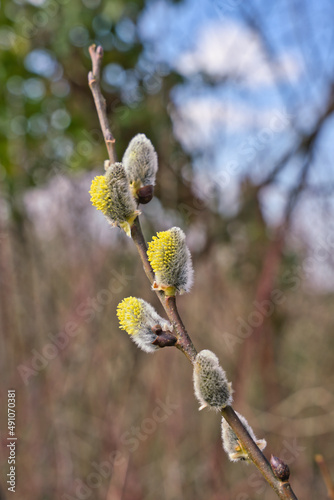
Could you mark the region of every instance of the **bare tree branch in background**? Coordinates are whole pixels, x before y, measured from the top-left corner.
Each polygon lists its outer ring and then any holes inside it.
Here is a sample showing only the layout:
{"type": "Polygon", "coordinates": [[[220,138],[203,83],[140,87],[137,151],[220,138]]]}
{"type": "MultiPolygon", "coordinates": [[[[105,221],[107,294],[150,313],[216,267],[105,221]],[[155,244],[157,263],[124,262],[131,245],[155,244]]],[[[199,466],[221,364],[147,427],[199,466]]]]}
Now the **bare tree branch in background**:
{"type": "Polygon", "coordinates": [[[331,477],[329,470],[324,458],[320,453],[315,456],[315,460],[318,465],[322,475],[325,484],[327,489],[328,499],[330,500],[334,500],[334,484],[331,477]]]}

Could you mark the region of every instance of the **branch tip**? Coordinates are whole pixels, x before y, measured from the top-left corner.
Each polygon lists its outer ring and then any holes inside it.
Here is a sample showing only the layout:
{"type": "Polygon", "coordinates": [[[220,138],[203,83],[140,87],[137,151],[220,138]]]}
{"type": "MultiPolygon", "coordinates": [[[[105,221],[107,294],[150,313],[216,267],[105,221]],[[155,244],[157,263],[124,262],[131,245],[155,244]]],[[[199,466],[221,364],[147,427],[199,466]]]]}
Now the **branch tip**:
{"type": "Polygon", "coordinates": [[[92,92],[96,108],[107,149],[109,158],[113,165],[117,160],[116,154],[114,146],[115,140],[110,130],[106,110],[106,104],[100,88],[100,80],[101,66],[103,58],[103,50],[102,46],[96,46],[96,44],[92,44],[89,48],[89,52],[92,64],[92,70],[88,74],[88,83],[92,92]]]}
{"type": "Polygon", "coordinates": [[[96,48],[96,44],[91,44],[88,49],[90,54],[91,56],[93,52],[94,53],[96,48]]]}

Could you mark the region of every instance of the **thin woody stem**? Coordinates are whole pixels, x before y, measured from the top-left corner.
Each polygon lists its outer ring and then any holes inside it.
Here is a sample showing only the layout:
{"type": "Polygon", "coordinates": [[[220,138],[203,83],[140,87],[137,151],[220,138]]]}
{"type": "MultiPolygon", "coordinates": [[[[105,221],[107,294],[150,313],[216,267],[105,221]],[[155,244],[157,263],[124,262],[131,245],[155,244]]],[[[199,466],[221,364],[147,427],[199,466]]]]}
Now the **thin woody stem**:
{"type": "MultiPolygon", "coordinates": [[[[138,216],[133,223],[131,227],[131,235],[132,239],[136,246],[143,265],[144,271],[152,286],[153,285],[154,279],[154,273],[152,268],[148,260],[147,255],[147,247],[146,242],[143,235],[139,219],[138,216]]],[[[155,290],[161,302],[165,294],[161,291],[155,290]]]]}
{"type": "Polygon", "coordinates": [[[94,44],[89,47],[89,52],[92,62],[92,71],[89,72],[88,77],[88,81],[94,100],[97,112],[104,138],[110,161],[114,163],[117,161],[115,149],[115,140],[109,126],[109,124],[106,112],[106,101],[102,94],[100,86],[101,65],[103,57],[103,49],[100,45],[98,47],[94,44]]]}
{"type": "MultiPolygon", "coordinates": [[[[288,481],[282,481],[275,476],[274,472],[269,463],[249,434],[234,411],[232,407],[228,406],[221,410],[222,415],[226,420],[235,433],[247,452],[249,457],[276,493],[281,500],[297,500],[288,481]]],[[[102,130],[105,140],[110,160],[113,164],[116,160],[114,148],[114,144],[115,140],[110,131],[107,117],[105,100],[102,95],[99,82],[100,78],[101,64],[103,56],[103,48],[92,45],[89,50],[92,61],[93,71],[89,73],[88,80],[94,99],[102,130]]],[[[187,332],[177,309],[175,297],[166,297],[163,291],[158,290],[154,290],[174,328],[177,340],[175,346],[182,351],[193,365],[197,352],[187,332]]],[[[137,248],[146,275],[152,286],[154,281],[154,273],[147,256],[147,246],[142,231],[138,216],[131,227],[131,236],[137,248]]]]}
{"type": "Polygon", "coordinates": [[[242,444],[243,448],[247,451],[249,457],[279,497],[284,500],[297,500],[297,499],[288,481],[282,481],[276,477],[269,462],[255,443],[231,406],[227,406],[220,411],[222,415],[236,434],[242,444]]]}
{"type": "Polygon", "coordinates": [[[194,363],[197,353],[197,352],[187,332],[177,309],[175,296],[169,296],[165,298],[165,302],[166,306],[165,309],[171,322],[172,322],[177,334],[177,339],[176,347],[182,351],[192,364],[194,363]]]}

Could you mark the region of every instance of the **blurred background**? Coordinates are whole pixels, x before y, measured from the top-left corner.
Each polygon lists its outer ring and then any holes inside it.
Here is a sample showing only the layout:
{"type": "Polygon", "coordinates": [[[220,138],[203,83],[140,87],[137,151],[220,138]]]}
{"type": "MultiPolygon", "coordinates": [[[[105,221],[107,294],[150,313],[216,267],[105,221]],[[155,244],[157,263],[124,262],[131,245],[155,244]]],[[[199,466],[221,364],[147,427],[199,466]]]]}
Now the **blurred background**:
{"type": "Polygon", "coordinates": [[[199,413],[193,394],[191,367],[176,349],[165,349],[151,356],[139,351],[118,326],[114,309],[125,296],[134,295],[150,301],[162,315],[161,307],[151,290],[130,240],[119,229],[112,229],[91,205],[88,192],[92,177],[101,173],[107,156],[86,76],[91,66],[87,48],[93,42],[101,44],[105,50],[102,83],[119,159],[133,135],[144,132],[152,141],[160,158],[155,199],[142,208],[142,226],[148,240],[156,231],[178,225],[185,230],[194,261],[195,283],[191,293],[178,299],[180,311],[197,349],[214,349],[234,386],[235,409],[245,415],[258,437],[267,439],[266,456],[277,455],[290,464],[292,485],[299,499],[327,499],[326,487],[314,457],[321,452],[334,475],[333,314],[334,274],[334,114],[334,3],[330,0],[291,1],[237,0],[128,1],[118,0],[1,0],[0,53],[0,145],[1,401],[1,490],[7,499],[7,389],[17,389],[17,499],[171,500],[206,499],[243,500],[277,498],[252,466],[230,463],[221,447],[219,416],[206,410],[199,413]]]}

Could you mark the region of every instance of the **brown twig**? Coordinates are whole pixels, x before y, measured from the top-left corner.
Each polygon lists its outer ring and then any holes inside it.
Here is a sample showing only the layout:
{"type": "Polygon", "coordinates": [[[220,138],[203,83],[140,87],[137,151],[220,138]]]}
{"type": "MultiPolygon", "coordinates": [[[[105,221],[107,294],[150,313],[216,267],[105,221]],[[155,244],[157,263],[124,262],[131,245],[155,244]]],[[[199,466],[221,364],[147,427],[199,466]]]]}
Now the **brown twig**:
{"type": "Polygon", "coordinates": [[[275,474],[269,462],[255,443],[243,425],[231,406],[228,406],[222,409],[221,413],[242,443],[242,445],[247,451],[249,457],[268,483],[276,493],[280,499],[291,500],[298,500],[294,493],[289,482],[280,480],[275,474]]]}
{"type": "Polygon", "coordinates": [[[177,340],[176,347],[181,350],[191,363],[193,364],[196,358],[197,352],[187,332],[177,309],[175,296],[168,296],[170,297],[165,297],[166,311],[170,320],[172,323],[177,333],[177,340]]]}
{"type": "MultiPolygon", "coordinates": [[[[231,427],[247,452],[250,458],[273,489],[282,500],[297,500],[288,481],[282,481],[276,477],[274,471],[269,463],[249,434],[234,411],[232,407],[228,406],[221,411],[222,415],[231,427]]],[[[114,144],[114,140],[109,130],[107,122],[105,101],[100,91],[99,82],[100,68],[103,55],[103,51],[101,47],[96,47],[94,44],[89,50],[92,59],[93,71],[89,75],[89,82],[94,98],[102,129],[106,142],[107,147],[111,162],[114,156],[110,156],[114,154],[113,148],[109,149],[110,146],[114,144]],[[112,140],[106,140],[110,136],[112,140]]],[[[187,332],[177,309],[175,297],[166,297],[164,292],[155,289],[155,291],[166,313],[174,328],[177,340],[175,346],[182,351],[193,365],[197,352],[187,332]]],[[[135,244],[142,262],[145,273],[152,286],[154,279],[154,273],[147,257],[147,246],[142,231],[138,216],[131,227],[131,237],[135,244]]]]}
{"type": "Polygon", "coordinates": [[[321,454],[317,454],[316,456],[315,454],[315,460],[318,465],[325,484],[326,485],[328,497],[330,500],[334,500],[334,485],[327,465],[325,461],[323,456],[321,454]]]}
{"type": "Polygon", "coordinates": [[[157,335],[156,339],[152,343],[152,344],[160,347],[160,348],[172,346],[175,346],[177,342],[177,339],[175,335],[172,331],[163,331],[159,325],[156,326],[159,328],[152,328],[152,331],[157,335]]]}
{"type": "Polygon", "coordinates": [[[94,44],[89,47],[89,52],[92,62],[92,71],[89,72],[88,77],[88,81],[94,100],[104,138],[110,161],[114,163],[117,161],[115,149],[115,140],[109,126],[106,111],[106,101],[101,92],[100,83],[101,65],[103,57],[103,49],[100,45],[98,47],[94,44]]]}

